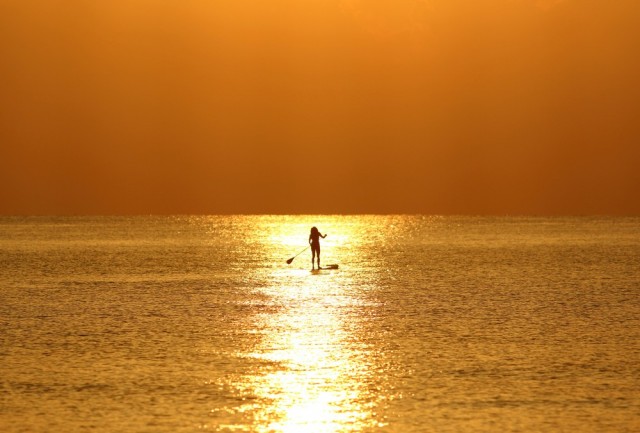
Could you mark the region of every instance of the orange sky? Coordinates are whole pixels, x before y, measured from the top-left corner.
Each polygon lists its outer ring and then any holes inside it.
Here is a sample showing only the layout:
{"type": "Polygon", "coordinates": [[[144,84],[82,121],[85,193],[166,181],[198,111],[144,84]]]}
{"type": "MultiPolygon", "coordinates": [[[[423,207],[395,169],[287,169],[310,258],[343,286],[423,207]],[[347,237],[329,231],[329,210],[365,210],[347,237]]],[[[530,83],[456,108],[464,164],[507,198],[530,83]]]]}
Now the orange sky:
{"type": "Polygon", "coordinates": [[[640,0],[130,0],[0,0],[0,214],[306,213],[549,214],[640,214],[640,0]]]}

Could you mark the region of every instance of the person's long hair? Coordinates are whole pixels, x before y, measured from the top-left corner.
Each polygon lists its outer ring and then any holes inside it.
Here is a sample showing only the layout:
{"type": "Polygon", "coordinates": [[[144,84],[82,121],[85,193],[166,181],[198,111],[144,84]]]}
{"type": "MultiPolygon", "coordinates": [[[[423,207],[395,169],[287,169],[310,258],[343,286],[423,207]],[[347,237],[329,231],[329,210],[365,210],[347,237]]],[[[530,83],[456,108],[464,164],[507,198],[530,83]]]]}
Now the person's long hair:
{"type": "Polygon", "coordinates": [[[311,234],[313,235],[318,234],[318,231],[317,226],[316,228],[315,226],[311,228],[311,234]]]}

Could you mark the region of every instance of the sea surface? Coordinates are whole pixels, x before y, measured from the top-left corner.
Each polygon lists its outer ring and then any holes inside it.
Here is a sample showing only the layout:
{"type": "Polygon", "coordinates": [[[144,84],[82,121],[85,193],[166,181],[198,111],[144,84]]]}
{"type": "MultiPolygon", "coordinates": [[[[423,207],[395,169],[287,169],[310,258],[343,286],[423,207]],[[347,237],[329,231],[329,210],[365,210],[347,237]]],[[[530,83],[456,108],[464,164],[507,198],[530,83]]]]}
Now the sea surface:
{"type": "Polygon", "coordinates": [[[640,432],[640,218],[578,218],[383,216],[180,216],[172,217],[0,217],[0,432],[244,432],[323,433],[346,432],[551,432],[640,432]],[[289,265],[285,262],[307,247],[309,230],[314,225],[328,235],[322,242],[322,264],[338,264],[340,269],[311,272],[310,250],[304,251],[289,265]]]}

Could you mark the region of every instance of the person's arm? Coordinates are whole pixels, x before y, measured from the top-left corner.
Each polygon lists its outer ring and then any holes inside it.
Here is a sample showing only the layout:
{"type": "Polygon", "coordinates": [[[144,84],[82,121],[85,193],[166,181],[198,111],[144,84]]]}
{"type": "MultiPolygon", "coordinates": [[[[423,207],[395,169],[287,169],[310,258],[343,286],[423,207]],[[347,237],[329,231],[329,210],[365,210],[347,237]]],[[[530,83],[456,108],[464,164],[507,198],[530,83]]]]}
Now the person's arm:
{"type": "Polygon", "coordinates": [[[312,237],[310,234],[308,241],[308,242],[311,246],[312,242],[312,237]]]}
{"type": "Polygon", "coordinates": [[[323,239],[326,238],[327,234],[323,234],[325,235],[321,235],[321,236],[323,239]]]}

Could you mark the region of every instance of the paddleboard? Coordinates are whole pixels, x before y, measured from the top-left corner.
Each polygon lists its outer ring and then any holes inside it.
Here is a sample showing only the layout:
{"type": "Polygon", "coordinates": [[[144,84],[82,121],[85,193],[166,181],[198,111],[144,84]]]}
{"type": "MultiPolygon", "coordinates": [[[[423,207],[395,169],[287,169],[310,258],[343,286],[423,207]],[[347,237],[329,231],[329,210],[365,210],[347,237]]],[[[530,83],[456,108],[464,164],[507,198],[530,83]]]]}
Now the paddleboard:
{"type": "Polygon", "coordinates": [[[338,264],[329,264],[331,265],[326,265],[321,268],[323,270],[328,270],[337,269],[339,268],[338,264]]]}

